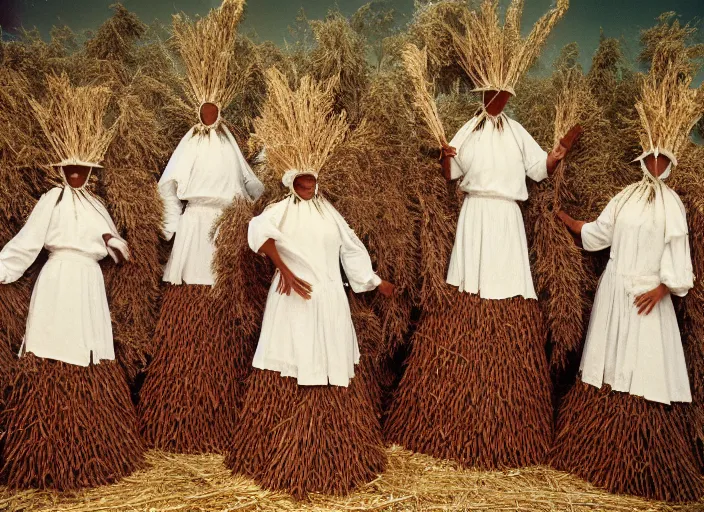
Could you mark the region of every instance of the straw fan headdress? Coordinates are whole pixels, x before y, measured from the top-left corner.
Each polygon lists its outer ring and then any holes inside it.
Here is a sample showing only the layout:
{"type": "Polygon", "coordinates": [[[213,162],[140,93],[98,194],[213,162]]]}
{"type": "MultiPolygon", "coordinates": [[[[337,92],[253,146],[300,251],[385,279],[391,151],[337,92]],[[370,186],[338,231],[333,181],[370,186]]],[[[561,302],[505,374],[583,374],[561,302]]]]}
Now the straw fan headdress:
{"type": "Polygon", "coordinates": [[[51,75],[47,77],[48,92],[46,100],[42,103],[30,97],[29,102],[36,117],[53,150],[57,163],[50,164],[54,167],[76,165],[94,168],[102,168],[101,162],[115,134],[114,126],[106,128],[104,121],[105,113],[112,96],[111,90],[106,87],[98,86],[73,87],[67,75],[63,73],[61,76],[51,75]]]}
{"type": "MultiPolygon", "coordinates": [[[[173,15],[173,35],[176,46],[183,60],[190,89],[190,96],[200,115],[200,110],[204,104],[213,103],[221,111],[229,105],[240,90],[243,80],[243,76],[233,76],[232,69],[235,62],[234,55],[234,47],[237,33],[236,29],[243,15],[245,0],[224,0],[219,8],[211,10],[206,17],[193,21],[183,14],[173,15]]],[[[217,124],[220,120],[219,114],[217,124]]]]}
{"type": "Polygon", "coordinates": [[[319,82],[308,76],[304,76],[295,90],[290,87],[287,79],[277,68],[271,68],[266,73],[268,95],[260,116],[254,122],[255,133],[251,137],[264,147],[268,167],[279,175],[286,187],[293,189],[293,182],[297,176],[308,174],[317,177],[335,149],[345,138],[350,129],[345,110],[338,114],[334,112],[336,79],[319,82]]]}
{"type": "Polygon", "coordinates": [[[464,33],[448,25],[456,49],[460,57],[460,64],[475,85],[475,91],[502,90],[515,95],[515,85],[537,58],[548,36],[559,20],[563,17],[569,6],[569,0],[557,0],[557,5],[540,18],[526,38],[522,38],[520,31],[524,0],[512,0],[506,12],[504,24],[501,26],[498,12],[499,0],[484,0],[478,10],[464,11],[462,22],[464,33]]]}
{"type": "Polygon", "coordinates": [[[643,152],[636,160],[641,160],[653,153],[656,157],[661,154],[669,158],[673,166],[677,165],[676,154],[688,138],[691,130],[701,117],[704,109],[704,86],[697,90],[690,87],[693,79],[692,72],[681,58],[667,59],[664,54],[656,52],[650,72],[642,84],[641,95],[636,107],[641,125],[640,140],[643,152]]]}

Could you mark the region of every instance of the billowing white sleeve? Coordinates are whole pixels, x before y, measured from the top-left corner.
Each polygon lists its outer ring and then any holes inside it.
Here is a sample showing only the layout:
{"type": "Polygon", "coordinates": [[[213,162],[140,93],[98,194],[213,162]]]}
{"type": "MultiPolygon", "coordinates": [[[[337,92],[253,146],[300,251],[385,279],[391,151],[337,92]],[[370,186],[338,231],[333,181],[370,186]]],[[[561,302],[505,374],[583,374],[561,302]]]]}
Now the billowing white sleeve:
{"type": "Polygon", "coordinates": [[[222,127],[223,131],[231,144],[235,149],[246,192],[251,199],[256,200],[262,195],[265,189],[263,184],[254,173],[244,156],[235,138],[227,126],[223,123],[222,127]]]}
{"type": "Polygon", "coordinates": [[[349,226],[343,217],[330,205],[328,205],[329,210],[335,215],[335,219],[341,234],[342,242],[340,254],[342,265],[351,287],[355,293],[360,293],[370,291],[375,289],[381,284],[382,280],[374,272],[370,256],[364,245],[353,230],[349,226]]]}
{"type": "Polygon", "coordinates": [[[611,246],[613,239],[614,227],[615,221],[616,205],[621,194],[621,192],[611,200],[596,220],[592,222],[584,224],[581,231],[581,238],[584,249],[588,251],[598,251],[611,246]]]}
{"type": "Polygon", "coordinates": [[[191,129],[181,140],[171,157],[158,183],[158,188],[164,207],[164,222],[163,235],[169,241],[177,230],[183,210],[183,204],[179,197],[179,187],[188,181],[195,159],[195,152],[191,149],[192,131],[191,129]]]}
{"type": "Polygon", "coordinates": [[[164,207],[164,221],[163,234],[166,240],[170,240],[177,230],[183,210],[183,202],[178,198],[177,191],[177,184],[175,180],[171,180],[159,185],[159,191],[164,207]]]}
{"type": "Polygon", "coordinates": [[[547,152],[541,148],[539,144],[534,139],[523,126],[516,122],[515,124],[518,128],[522,150],[523,160],[526,171],[526,175],[533,180],[537,182],[544,180],[548,176],[547,167],[547,152]]]}
{"type": "Polygon", "coordinates": [[[286,207],[287,199],[268,208],[259,215],[250,220],[248,228],[248,244],[252,251],[259,253],[262,246],[267,240],[272,239],[276,242],[282,241],[285,237],[279,228],[280,222],[286,207]]]}
{"type": "Polygon", "coordinates": [[[661,260],[660,275],[660,281],[667,286],[672,294],[682,297],[694,286],[694,275],[688,236],[686,235],[674,238],[668,243],[665,246],[661,260]]]}
{"type": "Polygon", "coordinates": [[[6,244],[0,253],[0,283],[5,284],[11,283],[19,279],[35,260],[43,248],[51,220],[52,214],[62,190],[61,188],[55,188],[40,197],[24,226],[16,236],[6,244]]]}
{"type": "Polygon", "coordinates": [[[464,144],[471,134],[476,122],[476,117],[471,119],[461,127],[449,143],[450,146],[456,148],[458,156],[451,158],[451,180],[455,180],[461,178],[466,172],[460,164],[458,158],[461,146],[464,144]]]}

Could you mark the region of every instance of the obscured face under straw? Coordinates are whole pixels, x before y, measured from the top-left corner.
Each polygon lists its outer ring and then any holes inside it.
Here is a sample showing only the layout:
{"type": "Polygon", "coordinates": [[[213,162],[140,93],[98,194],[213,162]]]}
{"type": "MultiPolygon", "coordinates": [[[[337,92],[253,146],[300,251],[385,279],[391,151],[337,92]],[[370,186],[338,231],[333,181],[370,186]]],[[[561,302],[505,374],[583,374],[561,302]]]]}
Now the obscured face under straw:
{"type": "Polygon", "coordinates": [[[668,168],[672,161],[666,156],[662,154],[656,156],[653,154],[648,154],[643,160],[646,167],[649,173],[653,176],[657,178],[667,171],[668,168]]]}
{"type": "Polygon", "coordinates": [[[209,127],[215,124],[219,119],[220,111],[217,105],[210,103],[205,103],[200,107],[199,116],[201,121],[205,126],[209,127]]]}
{"type": "Polygon", "coordinates": [[[507,91],[488,90],[483,92],[483,98],[484,108],[489,115],[494,116],[498,116],[502,112],[511,96],[511,93],[507,91]]]}
{"type": "Polygon", "coordinates": [[[315,196],[317,188],[317,179],[313,176],[309,174],[299,175],[294,181],[293,186],[296,195],[301,199],[306,201],[311,199],[315,196]]]}
{"type": "Polygon", "coordinates": [[[85,186],[91,173],[92,168],[87,166],[75,165],[69,165],[61,167],[67,184],[75,189],[79,189],[85,186]]]}

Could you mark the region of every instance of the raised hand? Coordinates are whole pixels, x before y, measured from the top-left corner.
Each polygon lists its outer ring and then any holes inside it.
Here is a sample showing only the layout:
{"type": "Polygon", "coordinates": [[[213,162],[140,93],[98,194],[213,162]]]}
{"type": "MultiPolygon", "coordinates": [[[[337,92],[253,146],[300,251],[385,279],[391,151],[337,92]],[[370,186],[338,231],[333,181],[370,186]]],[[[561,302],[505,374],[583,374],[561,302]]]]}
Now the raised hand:
{"type": "Polygon", "coordinates": [[[636,297],[633,304],[638,308],[638,314],[648,315],[654,308],[660,300],[669,294],[669,290],[666,285],[662,283],[652,290],[636,297]]]}

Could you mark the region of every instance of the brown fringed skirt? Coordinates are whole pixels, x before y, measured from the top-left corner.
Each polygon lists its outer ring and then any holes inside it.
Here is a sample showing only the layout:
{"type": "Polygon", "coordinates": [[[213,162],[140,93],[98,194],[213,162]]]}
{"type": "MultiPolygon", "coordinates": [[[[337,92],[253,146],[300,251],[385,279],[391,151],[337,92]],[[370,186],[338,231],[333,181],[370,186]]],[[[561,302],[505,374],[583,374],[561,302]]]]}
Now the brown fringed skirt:
{"type": "Polygon", "coordinates": [[[27,353],[18,363],[3,419],[6,427],[5,442],[2,453],[2,481],[12,488],[36,488],[66,491],[99,486],[113,483],[144,465],[144,447],[138,433],[136,417],[129,390],[123,371],[116,361],[107,361],[85,367],[39,358],[27,353]]]}
{"type": "Polygon", "coordinates": [[[688,404],[665,405],[624,393],[611,391],[607,384],[601,389],[578,381],[566,396],[561,406],[558,418],[556,442],[551,455],[551,464],[557,469],[570,472],[613,493],[636,495],[652,499],[677,502],[695,501],[704,495],[704,482],[698,470],[695,453],[695,437],[688,423],[688,404]]]}
{"type": "Polygon", "coordinates": [[[248,380],[248,386],[237,432],[232,434],[234,441],[224,463],[234,471],[252,478],[264,488],[288,492],[298,499],[305,499],[308,493],[315,492],[344,496],[358,486],[374,479],[386,466],[386,457],[374,396],[359,375],[353,378],[348,388],[333,386],[298,386],[295,379],[282,377],[277,372],[254,369],[248,380]]]}
{"type": "Polygon", "coordinates": [[[148,368],[140,394],[138,410],[142,435],[150,447],[177,453],[223,453],[231,442],[237,420],[238,407],[242,396],[244,379],[249,372],[255,347],[250,340],[235,339],[236,327],[226,311],[219,311],[211,295],[212,287],[203,285],[169,285],[166,290],[154,339],[155,355],[148,368]]]}
{"type": "Polygon", "coordinates": [[[553,418],[550,377],[545,352],[546,337],[537,301],[518,298],[487,300],[465,293],[457,293],[455,302],[444,312],[425,312],[413,339],[412,352],[406,364],[407,368],[397,389],[385,427],[387,439],[408,449],[444,459],[452,459],[468,467],[491,469],[526,466],[543,462],[551,445],[553,432],[553,418]]]}

